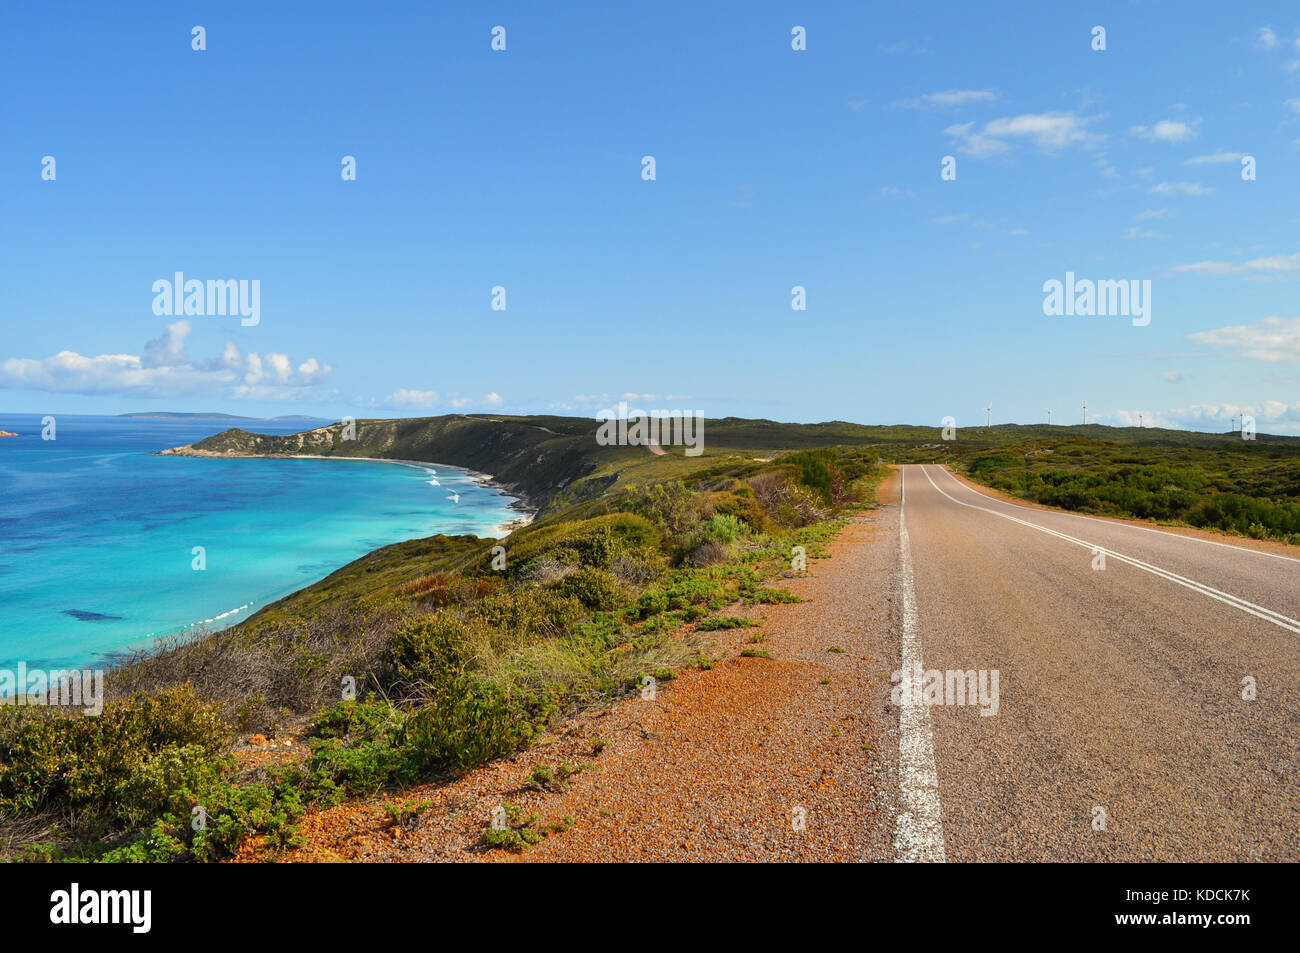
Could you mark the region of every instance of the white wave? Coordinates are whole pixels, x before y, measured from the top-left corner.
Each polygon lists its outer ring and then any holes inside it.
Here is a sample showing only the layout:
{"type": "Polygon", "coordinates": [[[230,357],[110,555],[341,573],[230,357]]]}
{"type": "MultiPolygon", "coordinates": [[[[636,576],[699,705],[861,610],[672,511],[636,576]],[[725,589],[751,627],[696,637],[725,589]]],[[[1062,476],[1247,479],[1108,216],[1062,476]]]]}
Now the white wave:
{"type": "Polygon", "coordinates": [[[219,614],[210,618],[188,624],[183,628],[190,628],[213,623],[219,621],[246,610],[253,606],[255,602],[251,601],[243,605],[219,614]]]}

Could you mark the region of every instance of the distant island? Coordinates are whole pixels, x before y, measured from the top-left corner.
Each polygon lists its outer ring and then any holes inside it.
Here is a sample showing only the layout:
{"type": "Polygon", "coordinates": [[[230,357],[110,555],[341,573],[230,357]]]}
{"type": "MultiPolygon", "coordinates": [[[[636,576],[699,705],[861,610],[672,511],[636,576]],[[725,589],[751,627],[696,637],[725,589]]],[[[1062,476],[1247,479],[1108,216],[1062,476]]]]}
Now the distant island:
{"type": "Polygon", "coordinates": [[[168,418],[201,419],[244,420],[275,421],[322,421],[331,419],[306,415],[284,415],[273,417],[254,417],[219,413],[187,412],[162,412],[158,411],[120,414],[116,416],[128,418],[168,418]]]}

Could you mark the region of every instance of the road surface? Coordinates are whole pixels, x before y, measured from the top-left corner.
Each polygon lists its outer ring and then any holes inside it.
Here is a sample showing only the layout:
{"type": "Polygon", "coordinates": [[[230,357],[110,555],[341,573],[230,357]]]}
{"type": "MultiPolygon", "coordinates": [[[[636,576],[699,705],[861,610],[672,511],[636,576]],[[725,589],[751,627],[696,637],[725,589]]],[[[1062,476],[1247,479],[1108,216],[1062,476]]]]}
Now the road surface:
{"type": "Polygon", "coordinates": [[[895,844],[902,860],[1300,860],[1300,689],[1300,560],[1208,539],[1014,504],[993,498],[936,465],[903,466],[896,599],[904,667],[986,673],[986,702],[997,672],[997,714],[981,715],[981,705],[946,692],[933,703],[900,708],[899,813],[895,844]]]}

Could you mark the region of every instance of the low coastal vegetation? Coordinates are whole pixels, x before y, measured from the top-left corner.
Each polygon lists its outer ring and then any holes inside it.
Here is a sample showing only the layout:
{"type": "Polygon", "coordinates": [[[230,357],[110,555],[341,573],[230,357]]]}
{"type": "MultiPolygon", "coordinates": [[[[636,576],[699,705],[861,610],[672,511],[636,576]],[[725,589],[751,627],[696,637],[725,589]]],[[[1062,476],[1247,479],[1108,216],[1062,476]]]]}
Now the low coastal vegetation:
{"type": "Polygon", "coordinates": [[[1025,441],[968,454],[960,462],[968,476],[988,486],[1033,502],[1089,514],[1124,517],[1217,530],[1258,539],[1273,539],[1300,545],[1300,453],[1289,443],[1261,443],[1236,439],[1221,446],[1124,446],[1087,439],[1025,441]]]}
{"type": "MultiPolygon", "coordinates": [[[[98,719],[23,707],[0,707],[0,852],[12,859],[114,861],[218,860],[234,856],[250,836],[274,852],[297,844],[297,822],[308,808],[406,787],[419,779],[453,775],[528,747],[553,725],[592,705],[640,692],[650,678],[662,683],[687,666],[711,666],[711,630],[755,624],[733,612],[741,606],[794,600],[779,582],[819,555],[850,509],[874,499],[874,486],[885,473],[872,451],[824,448],[760,457],[730,453],[689,461],[641,456],[611,465],[604,494],[555,509],[502,541],[440,536],[385,547],[263,610],[244,624],[185,643],[164,644],[109,673],[109,701],[98,719]],[[239,760],[240,741],[251,733],[298,742],[287,763],[256,766],[239,760]]],[[[516,817],[490,846],[515,847],[548,833],[516,817]]],[[[533,783],[549,788],[564,784],[581,766],[538,764],[533,783]]]]}

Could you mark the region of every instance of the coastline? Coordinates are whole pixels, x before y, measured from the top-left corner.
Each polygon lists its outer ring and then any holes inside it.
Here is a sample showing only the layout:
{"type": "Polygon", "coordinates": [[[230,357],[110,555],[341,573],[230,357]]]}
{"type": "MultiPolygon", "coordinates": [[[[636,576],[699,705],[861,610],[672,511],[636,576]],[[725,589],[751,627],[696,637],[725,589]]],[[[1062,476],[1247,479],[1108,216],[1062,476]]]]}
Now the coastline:
{"type": "Polygon", "coordinates": [[[315,454],[249,454],[205,451],[197,450],[191,445],[153,452],[157,455],[215,459],[294,459],[373,462],[399,464],[408,466],[440,468],[462,473],[475,484],[484,488],[495,489],[512,498],[506,507],[519,512],[521,516],[496,525],[499,538],[504,538],[517,530],[529,525],[536,517],[538,509],[518,488],[496,481],[492,475],[464,467],[444,463],[401,458],[384,458],[315,454]]]}

